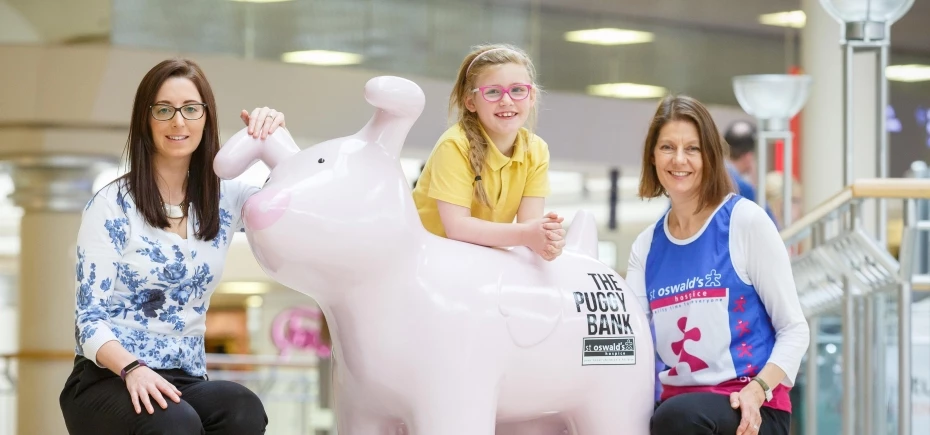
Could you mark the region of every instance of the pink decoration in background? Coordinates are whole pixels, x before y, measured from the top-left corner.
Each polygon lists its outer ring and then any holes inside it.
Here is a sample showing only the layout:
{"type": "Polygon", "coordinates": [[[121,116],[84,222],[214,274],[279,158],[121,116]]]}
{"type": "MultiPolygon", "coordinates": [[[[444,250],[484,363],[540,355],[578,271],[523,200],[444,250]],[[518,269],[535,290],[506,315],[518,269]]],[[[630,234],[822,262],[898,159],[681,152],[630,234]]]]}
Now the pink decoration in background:
{"type": "Polygon", "coordinates": [[[294,351],[311,352],[321,358],[329,358],[331,350],[323,341],[321,335],[322,318],[321,313],[318,309],[310,307],[296,307],[287,309],[276,315],[272,323],[271,332],[273,344],[278,348],[280,355],[287,356],[294,351]]]}

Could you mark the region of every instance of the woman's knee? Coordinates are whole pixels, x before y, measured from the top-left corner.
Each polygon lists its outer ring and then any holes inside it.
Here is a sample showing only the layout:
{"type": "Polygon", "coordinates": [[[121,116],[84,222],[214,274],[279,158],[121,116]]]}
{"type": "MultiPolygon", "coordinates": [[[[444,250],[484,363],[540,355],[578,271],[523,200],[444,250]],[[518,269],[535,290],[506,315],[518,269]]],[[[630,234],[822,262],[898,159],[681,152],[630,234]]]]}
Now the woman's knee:
{"type": "Polygon", "coordinates": [[[650,421],[650,431],[652,435],[665,435],[670,434],[687,433],[682,431],[693,427],[691,412],[684,401],[675,399],[679,397],[673,397],[662,402],[656,409],[650,421]]]}
{"type": "Polygon", "coordinates": [[[686,434],[696,434],[713,433],[713,428],[724,422],[718,422],[717,409],[720,405],[727,406],[725,397],[711,393],[691,393],[674,396],[662,402],[655,411],[650,423],[651,433],[655,435],[686,434]]]}
{"type": "Polygon", "coordinates": [[[144,408],[137,418],[138,422],[136,431],[132,432],[142,435],[160,435],[179,434],[188,435],[203,435],[204,429],[200,417],[194,408],[184,401],[177,403],[167,400],[167,408],[163,409],[152,399],[152,405],[155,412],[150,415],[144,408]]]}
{"type": "Polygon", "coordinates": [[[212,382],[222,382],[226,384],[223,388],[222,402],[227,409],[226,415],[230,427],[242,428],[243,433],[261,433],[267,425],[267,416],[262,402],[256,394],[246,387],[237,383],[226,381],[209,381],[212,382]]]}

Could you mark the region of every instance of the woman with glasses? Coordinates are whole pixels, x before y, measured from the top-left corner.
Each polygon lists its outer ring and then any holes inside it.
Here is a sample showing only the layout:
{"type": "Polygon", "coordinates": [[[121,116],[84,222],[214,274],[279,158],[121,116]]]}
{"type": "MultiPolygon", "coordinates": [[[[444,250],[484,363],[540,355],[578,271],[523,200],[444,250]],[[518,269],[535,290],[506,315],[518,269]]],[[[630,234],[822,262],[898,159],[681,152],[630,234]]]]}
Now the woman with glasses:
{"type": "Polygon", "coordinates": [[[425,229],[437,235],[475,244],[494,247],[527,246],[546,260],[553,260],[562,252],[565,232],[561,224],[563,218],[553,213],[544,214],[545,198],[550,192],[548,175],[549,153],[547,143],[531,132],[537,115],[538,87],[535,83],[535,70],[532,62],[523,51],[508,45],[477,46],[464,60],[450,98],[449,113],[457,113],[457,122],[442,135],[428,159],[412,193],[425,229]]]}
{"type": "MultiPolygon", "coordinates": [[[[211,295],[220,279],[232,235],[242,228],[240,211],[245,200],[259,189],[234,181],[221,181],[212,170],[213,159],[220,147],[215,100],[210,86],[199,66],[190,60],[177,59],[160,62],[145,75],[136,92],[127,144],[129,172],[96,193],[85,209],[77,239],[75,343],[76,356],[73,370],[60,396],[60,405],[70,434],[132,433],[137,434],[213,434],[240,435],[264,433],[268,421],[260,399],[244,386],[226,381],[209,381],[206,375],[204,340],[205,318],[211,295]]],[[[266,107],[240,114],[252,136],[264,138],[285,124],[284,115],[266,107]]]]}

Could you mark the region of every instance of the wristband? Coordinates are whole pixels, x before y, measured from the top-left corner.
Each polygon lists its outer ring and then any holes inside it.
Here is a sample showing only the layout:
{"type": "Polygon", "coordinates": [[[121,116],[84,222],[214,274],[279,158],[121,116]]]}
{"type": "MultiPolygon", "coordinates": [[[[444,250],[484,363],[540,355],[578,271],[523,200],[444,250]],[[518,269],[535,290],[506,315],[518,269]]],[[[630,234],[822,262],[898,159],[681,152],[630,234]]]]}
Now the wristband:
{"type": "Polygon", "coordinates": [[[125,367],[121,370],[120,375],[121,379],[125,381],[125,377],[132,371],[138,368],[143,366],[147,367],[147,365],[144,361],[140,360],[135,360],[130,363],[125,367]]]}
{"type": "Polygon", "coordinates": [[[754,377],[750,380],[756,382],[762,387],[765,397],[765,401],[768,402],[773,399],[773,395],[772,391],[768,385],[760,377],[754,377]]]}

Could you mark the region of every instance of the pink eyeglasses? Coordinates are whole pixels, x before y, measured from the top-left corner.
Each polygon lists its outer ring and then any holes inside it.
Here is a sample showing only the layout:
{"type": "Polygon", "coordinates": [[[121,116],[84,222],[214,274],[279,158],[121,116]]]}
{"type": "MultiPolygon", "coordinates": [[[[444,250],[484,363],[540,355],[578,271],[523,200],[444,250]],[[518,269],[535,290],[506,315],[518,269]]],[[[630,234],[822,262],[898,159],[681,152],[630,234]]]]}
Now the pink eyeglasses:
{"type": "Polygon", "coordinates": [[[513,84],[507,89],[498,85],[483,86],[472,90],[472,92],[479,92],[486,101],[491,102],[497,102],[501,100],[504,95],[509,95],[512,101],[518,101],[523,100],[528,97],[533,86],[529,84],[513,84]]]}

